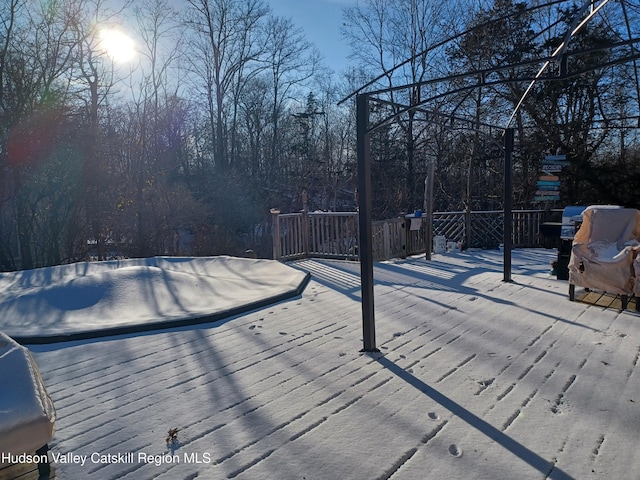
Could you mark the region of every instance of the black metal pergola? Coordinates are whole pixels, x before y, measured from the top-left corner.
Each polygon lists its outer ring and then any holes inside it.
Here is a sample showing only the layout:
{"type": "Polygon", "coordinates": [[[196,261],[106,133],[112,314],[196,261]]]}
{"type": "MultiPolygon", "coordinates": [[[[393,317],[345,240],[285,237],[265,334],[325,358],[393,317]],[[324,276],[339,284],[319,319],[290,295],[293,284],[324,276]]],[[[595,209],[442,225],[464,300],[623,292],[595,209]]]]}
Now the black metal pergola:
{"type": "MultiPolygon", "coordinates": [[[[636,47],[640,39],[632,36],[632,30],[624,7],[627,0],[612,1],[608,0],[591,0],[583,3],[575,15],[562,43],[548,56],[486,69],[470,71],[387,88],[368,90],[378,81],[409,62],[427,52],[421,52],[385,72],[345,98],[340,104],[355,96],[356,117],[358,173],[359,241],[361,276],[363,352],[377,352],[375,321],[372,229],[372,194],[370,140],[372,133],[407,112],[423,112],[429,119],[445,117],[450,121],[466,122],[476,129],[482,126],[503,130],[504,174],[504,281],[511,281],[512,217],[512,155],[514,147],[514,130],[510,126],[515,115],[536,82],[562,81],[576,78],[589,72],[619,64],[633,62],[638,81],[638,69],[636,63],[640,56],[636,47]],[[508,83],[529,84],[504,126],[481,124],[473,120],[456,115],[439,113],[427,108],[428,104],[440,98],[462,92],[508,83]],[[569,44],[571,39],[606,6],[615,3],[622,5],[628,38],[587,50],[583,49],[569,50],[569,44]],[[613,60],[582,70],[570,70],[568,60],[576,56],[601,50],[622,49],[626,49],[613,60]],[[467,80],[466,84],[426,98],[421,98],[421,89],[430,85],[441,84],[454,80],[467,80]],[[393,112],[371,124],[370,120],[371,106],[376,103],[393,107],[393,112]],[[385,96],[399,91],[409,91],[411,100],[408,105],[388,100],[385,96]],[[525,70],[522,75],[496,78],[495,73],[512,71],[525,70]],[[528,73],[531,66],[541,65],[536,74],[528,73]]],[[[440,47],[472,31],[471,29],[432,46],[430,50],[440,47]]],[[[533,10],[564,2],[556,0],[528,9],[533,10]]],[[[640,105],[640,86],[636,90],[640,105]]],[[[492,22],[507,18],[503,17],[492,22]]]]}

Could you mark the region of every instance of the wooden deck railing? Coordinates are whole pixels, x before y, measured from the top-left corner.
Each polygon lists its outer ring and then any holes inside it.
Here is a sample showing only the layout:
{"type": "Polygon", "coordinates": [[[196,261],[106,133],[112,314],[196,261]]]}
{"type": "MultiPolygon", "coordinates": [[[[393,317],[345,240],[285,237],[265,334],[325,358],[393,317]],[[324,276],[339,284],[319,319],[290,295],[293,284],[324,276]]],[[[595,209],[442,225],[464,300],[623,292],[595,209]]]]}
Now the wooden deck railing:
{"type": "MultiPolygon", "coordinates": [[[[272,209],[273,247],[273,259],[288,260],[307,257],[333,258],[358,260],[358,212],[305,212],[284,214],[272,209]]],[[[481,211],[471,212],[459,211],[455,212],[434,212],[432,227],[433,236],[444,236],[448,240],[470,247],[481,248],[496,248],[503,242],[503,211],[481,211]]],[[[426,218],[413,219],[409,216],[373,222],[373,254],[376,261],[402,257],[426,252],[427,246],[426,218]]],[[[538,230],[545,217],[544,210],[513,210],[512,238],[513,246],[522,248],[544,246],[538,230]]]]}

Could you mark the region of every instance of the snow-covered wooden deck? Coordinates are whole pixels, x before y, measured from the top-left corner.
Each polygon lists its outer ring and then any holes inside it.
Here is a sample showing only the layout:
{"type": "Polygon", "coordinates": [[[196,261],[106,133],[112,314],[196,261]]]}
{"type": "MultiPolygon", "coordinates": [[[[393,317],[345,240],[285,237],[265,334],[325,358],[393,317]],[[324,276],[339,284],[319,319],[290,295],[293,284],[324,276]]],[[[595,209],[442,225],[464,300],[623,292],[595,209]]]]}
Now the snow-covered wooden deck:
{"type": "Polygon", "coordinates": [[[378,354],[362,354],[359,264],[335,261],[303,260],[294,265],[313,274],[303,296],[221,322],[177,330],[31,348],[57,409],[57,429],[52,448],[56,478],[145,479],[489,479],[639,479],[640,413],[640,318],[636,312],[568,302],[567,283],[548,274],[554,252],[546,250],[516,250],[513,257],[513,283],[503,283],[501,252],[479,251],[435,256],[431,262],[417,258],[374,265],[378,354]],[[179,428],[175,444],[166,444],[168,429],[179,428]]]}

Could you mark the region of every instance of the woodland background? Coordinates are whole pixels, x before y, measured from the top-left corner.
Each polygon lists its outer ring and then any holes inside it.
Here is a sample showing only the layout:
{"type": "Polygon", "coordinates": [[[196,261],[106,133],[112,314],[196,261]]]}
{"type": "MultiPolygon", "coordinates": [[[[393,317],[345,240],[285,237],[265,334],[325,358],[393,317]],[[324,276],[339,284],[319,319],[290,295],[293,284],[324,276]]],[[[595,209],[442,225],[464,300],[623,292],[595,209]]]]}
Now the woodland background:
{"type": "MultiPolygon", "coordinates": [[[[270,253],[270,207],[286,212],[302,210],[303,191],[310,210],[354,211],[356,186],[355,113],[353,98],[338,105],[338,101],[391,67],[412,59],[371,86],[379,88],[450,77],[418,95],[430,95],[432,116],[407,113],[376,131],[372,139],[374,216],[378,219],[395,217],[423,206],[425,177],[431,162],[434,166],[434,211],[501,209],[503,200],[502,126],[529,84],[516,82],[469,89],[453,74],[518,63],[549,54],[561,43],[579,6],[570,1],[518,2],[510,0],[365,0],[344,10],[342,32],[351,50],[352,69],[332,72],[292,20],[274,15],[266,0],[146,0],[120,4],[98,0],[5,0],[0,7],[0,270],[26,269],[84,260],[124,256],[240,254],[250,248],[266,258],[270,253]],[[124,17],[135,26],[140,62],[127,66],[110,61],[100,44],[99,27],[118,25],[124,17]]],[[[574,37],[570,46],[585,53],[572,58],[573,67],[589,72],[567,81],[536,84],[512,120],[517,136],[514,157],[514,208],[541,208],[534,200],[541,159],[548,153],[567,153],[572,165],[562,170],[561,202],[549,206],[609,203],[640,207],[639,81],[636,63],[611,64],[616,51],[598,48],[634,37],[640,27],[640,6],[624,1],[605,9],[574,37]]],[[[506,69],[499,72],[506,80],[514,73],[506,69]]]]}

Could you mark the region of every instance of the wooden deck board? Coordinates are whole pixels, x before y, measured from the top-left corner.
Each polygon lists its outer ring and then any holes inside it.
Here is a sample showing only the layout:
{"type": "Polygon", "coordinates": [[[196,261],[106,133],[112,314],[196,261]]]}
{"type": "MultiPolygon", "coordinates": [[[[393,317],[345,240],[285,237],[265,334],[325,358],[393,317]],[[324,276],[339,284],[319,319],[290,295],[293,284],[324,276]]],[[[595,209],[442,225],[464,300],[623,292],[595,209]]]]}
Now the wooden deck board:
{"type": "MultiPolygon", "coordinates": [[[[605,292],[595,291],[591,290],[576,294],[576,300],[580,302],[605,308],[612,308],[622,310],[622,301],[621,296],[605,292]]],[[[634,295],[628,299],[627,310],[636,310],[636,297],[634,295]]]]}
{"type": "Polygon", "coordinates": [[[0,480],[53,480],[56,478],[55,473],[55,467],[51,466],[49,475],[45,476],[40,476],[38,469],[38,465],[34,463],[27,463],[25,464],[20,464],[0,465],[0,480]]]}

